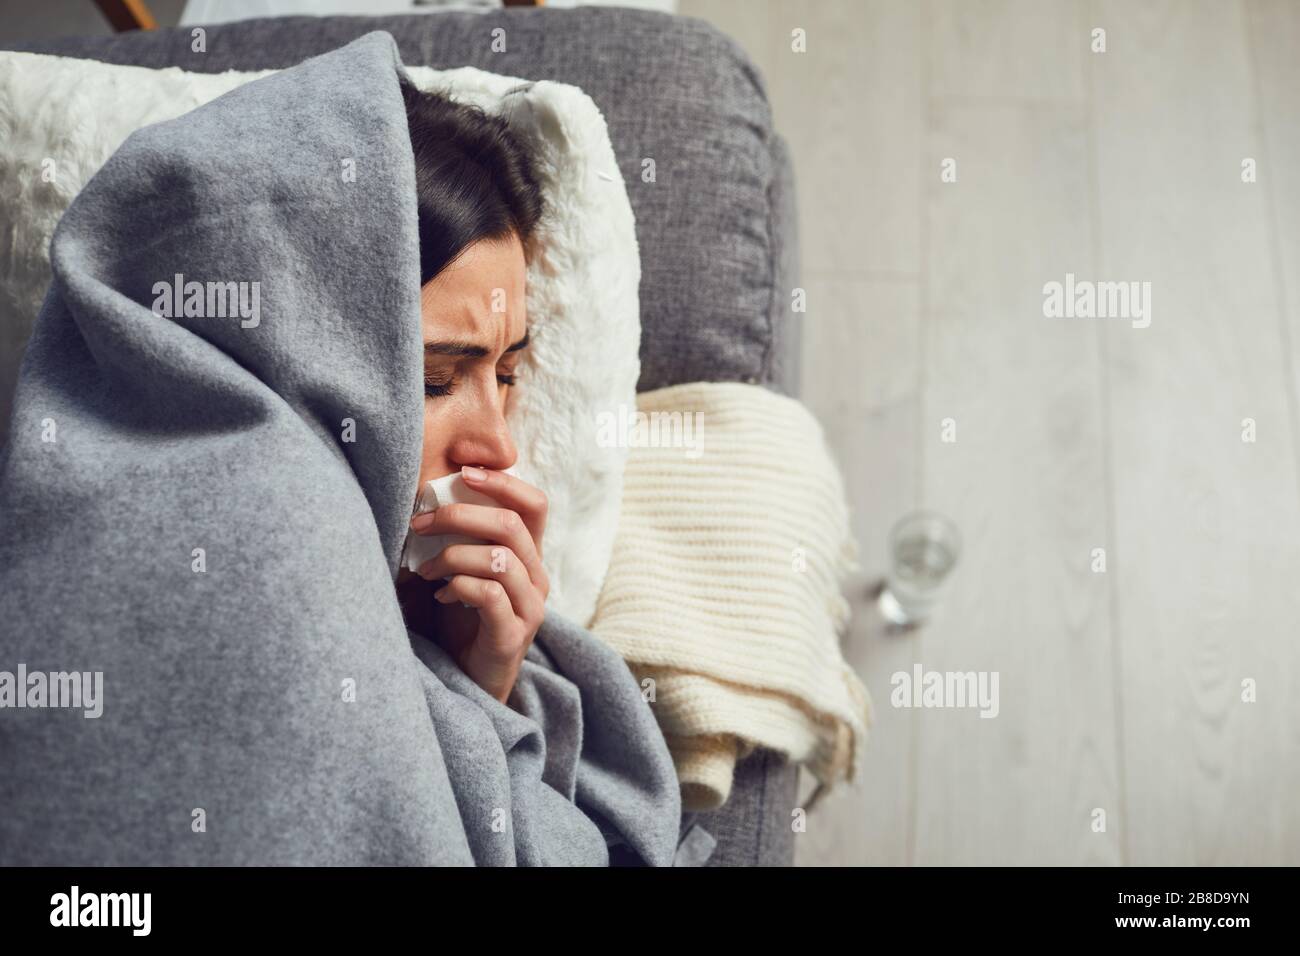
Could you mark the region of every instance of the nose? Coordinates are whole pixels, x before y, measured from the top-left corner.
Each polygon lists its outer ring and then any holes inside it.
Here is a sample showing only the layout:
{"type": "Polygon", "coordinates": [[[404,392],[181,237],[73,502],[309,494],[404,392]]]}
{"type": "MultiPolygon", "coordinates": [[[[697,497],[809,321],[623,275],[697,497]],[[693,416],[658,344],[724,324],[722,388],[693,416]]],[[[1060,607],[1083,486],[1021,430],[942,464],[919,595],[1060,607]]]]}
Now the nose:
{"type": "Polygon", "coordinates": [[[454,466],[474,465],[495,470],[504,470],[515,464],[517,457],[517,450],[504,416],[503,403],[490,401],[479,405],[464,421],[451,447],[449,456],[454,466]]]}

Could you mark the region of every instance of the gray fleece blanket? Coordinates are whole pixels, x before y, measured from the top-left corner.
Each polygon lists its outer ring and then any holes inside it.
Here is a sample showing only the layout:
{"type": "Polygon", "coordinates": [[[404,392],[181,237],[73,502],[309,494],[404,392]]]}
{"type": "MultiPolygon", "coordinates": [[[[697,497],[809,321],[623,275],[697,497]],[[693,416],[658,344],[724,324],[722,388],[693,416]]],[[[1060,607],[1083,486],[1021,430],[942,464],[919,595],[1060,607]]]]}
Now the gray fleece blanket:
{"type": "Polygon", "coordinates": [[[472,683],[438,645],[406,630],[393,583],[417,481],[423,405],[414,166],[398,80],[402,67],[391,36],[374,32],[340,49],[238,89],[178,119],[136,131],[71,204],[51,243],[53,281],[23,363],[0,481],[0,864],[608,865],[612,859],[656,865],[703,863],[700,842],[679,841],[680,799],[675,769],[653,715],[623,659],[584,629],[551,614],[536,638],[508,707],[472,683]]]}

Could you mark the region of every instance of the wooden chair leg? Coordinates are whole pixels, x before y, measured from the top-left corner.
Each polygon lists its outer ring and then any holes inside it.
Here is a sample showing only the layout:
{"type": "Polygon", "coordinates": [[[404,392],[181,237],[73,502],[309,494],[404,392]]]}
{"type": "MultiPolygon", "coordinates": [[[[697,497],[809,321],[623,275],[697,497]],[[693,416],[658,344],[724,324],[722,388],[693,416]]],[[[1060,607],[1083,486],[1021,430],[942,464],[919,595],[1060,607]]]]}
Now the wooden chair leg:
{"type": "Polygon", "coordinates": [[[115,32],[121,32],[140,29],[147,30],[157,29],[157,22],[148,8],[145,0],[95,0],[96,4],[115,32]]]}

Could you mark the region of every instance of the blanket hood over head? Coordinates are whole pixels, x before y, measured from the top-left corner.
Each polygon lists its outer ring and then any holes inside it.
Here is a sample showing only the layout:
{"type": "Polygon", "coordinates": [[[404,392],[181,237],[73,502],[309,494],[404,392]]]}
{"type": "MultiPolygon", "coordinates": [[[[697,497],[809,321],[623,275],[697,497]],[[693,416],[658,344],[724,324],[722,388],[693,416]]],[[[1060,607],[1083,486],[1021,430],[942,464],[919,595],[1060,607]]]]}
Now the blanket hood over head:
{"type": "Polygon", "coordinates": [[[548,614],[507,707],[476,686],[435,643],[406,631],[392,584],[417,484],[423,403],[414,164],[398,82],[402,67],[391,36],[373,32],[340,49],[239,88],[175,120],[135,131],[70,206],[51,242],[53,281],[23,361],[0,488],[0,864],[601,864],[618,844],[654,866],[673,863],[681,818],[678,783],[662,734],[623,659],[579,626],[548,614]]]}

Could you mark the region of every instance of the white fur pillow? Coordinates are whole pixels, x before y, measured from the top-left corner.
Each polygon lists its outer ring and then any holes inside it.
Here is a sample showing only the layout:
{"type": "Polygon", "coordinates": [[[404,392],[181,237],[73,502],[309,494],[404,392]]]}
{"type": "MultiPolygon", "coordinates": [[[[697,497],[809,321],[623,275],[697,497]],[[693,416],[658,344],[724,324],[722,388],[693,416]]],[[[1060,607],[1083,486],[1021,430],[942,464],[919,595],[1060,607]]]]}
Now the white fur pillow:
{"type": "MultiPolygon", "coordinates": [[[[574,86],[547,81],[529,82],[469,68],[441,71],[416,66],[408,71],[418,88],[443,90],[452,98],[501,114],[537,144],[548,214],[538,230],[538,254],[529,267],[527,304],[533,343],[520,367],[520,383],[508,415],[520,454],[518,474],[547,492],[551,503],[543,557],[551,583],[549,606],[584,625],[589,624],[609,562],[619,517],[626,449],[601,446],[593,437],[598,414],[620,406],[634,408],[640,334],[638,299],[640,268],[633,215],[602,114],[590,97],[574,86]]],[[[33,54],[0,52],[0,253],[0,441],[7,427],[18,363],[50,281],[49,242],[59,218],[81,188],[134,129],[180,115],[236,87],[275,71],[195,75],[175,68],[156,70],[33,54]]]]}

